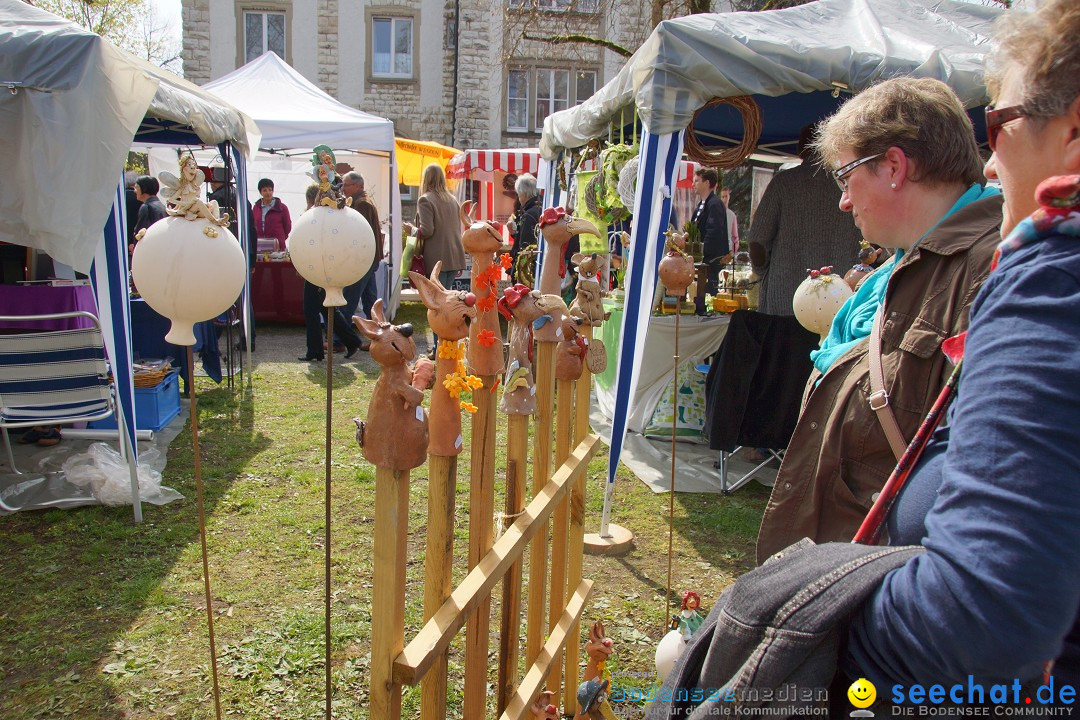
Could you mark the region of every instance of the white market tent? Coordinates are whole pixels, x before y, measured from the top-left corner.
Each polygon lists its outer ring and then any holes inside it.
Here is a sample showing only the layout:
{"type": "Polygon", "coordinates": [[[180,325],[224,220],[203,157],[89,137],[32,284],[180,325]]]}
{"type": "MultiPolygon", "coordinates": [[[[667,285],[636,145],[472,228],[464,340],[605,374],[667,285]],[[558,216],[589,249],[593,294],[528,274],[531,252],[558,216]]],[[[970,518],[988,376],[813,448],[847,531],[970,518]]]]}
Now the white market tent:
{"type": "MultiPolygon", "coordinates": [[[[712,99],[751,95],[761,109],[763,130],[757,147],[767,149],[793,149],[800,127],[832,112],[851,93],[856,93],[882,79],[900,75],[937,78],[950,86],[970,110],[987,103],[982,66],[991,47],[990,29],[1000,10],[952,0],[819,0],[803,6],[775,11],[696,15],[662,22],[612,80],[581,105],[547,117],[539,149],[548,162],[604,133],[622,112],[632,108],[644,128],[631,244],[626,277],[627,297],[620,337],[608,485],[610,496],[640,368],[640,351],[648,327],[657,269],[663,250],[662,230],[667,226],[671,205],[670,192],[689,124],[703,141],[718,140],[735,145],[742,137],[742,117],[728,106],[714,107],[694,120],[695,113],[712,99]]],[[[973,112],[977,133],[983,130],[981,117],[973,112]]],[[[546,195],[558,203],[558,188],[546,195]]],[[[609,502],[602,523],[606,526],[609,502]]]]}
{"type": "MultiPolygon", "coordinates": [[[[10,90],[0,93],[0,155],[5,161],[9,180],[0,185],[0,240],[35,248],[91,277],[116,382],[121,426],[126,428],[132,463],[136,461],[134,404],[129,321],[124,189],[120,179],[134,137],[139,143],[216,145],[243,165],[243,156],[258,143],[258,130],[247,116],[190,83],[125,52],[79,26],[17,0],[0,0],[0,83],[10,90]]],[[[136,519],[142,518],[136,503],[136,519]]]]}
{"type": "Polygon", "coordinates": [[[400,283],[395,281],[401,256],[400,235],[401,211],[397,180],[394,128],[392,121],[344,105],[313,84],[272,52],[268,52],[244,66],[202,87],[254,118],[262,134],[258,150],[247,167],[252,190],[259,177],[271,177],[275,183],[275,192],[297,217],[305,206],[304,191],[313,181],[305,174],[311,170],[310,160],[314,146],[324,144],[332,147],[339,162],[348,162],[365,177],[366,190],[379,208],[381,220],[390,219],[384,233],[390,256],[379,287],[388,316],[392,317],[399,303],[400,283]]]}

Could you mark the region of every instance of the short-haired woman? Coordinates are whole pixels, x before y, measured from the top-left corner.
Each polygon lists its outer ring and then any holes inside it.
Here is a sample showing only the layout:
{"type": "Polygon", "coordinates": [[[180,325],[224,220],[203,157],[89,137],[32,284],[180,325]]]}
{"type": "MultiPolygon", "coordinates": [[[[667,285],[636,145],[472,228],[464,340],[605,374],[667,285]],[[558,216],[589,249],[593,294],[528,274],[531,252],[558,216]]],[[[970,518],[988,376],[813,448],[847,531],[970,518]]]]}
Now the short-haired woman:
{"type": "MultiPolygon", "coordinates": [[[[987,83],[995,104],[985,112],[992,155],[985,168],[987,177],[1000,179],[1005,198],[1001,244],[989,276],[973,303],[960,384],[944,430],[937,431],[888,518],[891,544],[923,544],[927,551],[891,573],[856,618],[848,636],[847,674],[887,686],[937,685],[974,685],[1009,684],[1009,701],[1025,706],[1024,692],[1014,701],[1013,682],[1048,683],[1053,700],[1073,704],[1060,690],[1080,686],[1080,384],[1080,41],[1080,4],[1074,0],[1043,0],[1032,14],[1013,9],[1004,14],[987,83]]],[[[1036,710],[1049,699],[1044,689],[1030,695],[1027,707],[1036,710]]]]}
{"type": "Polygon", "coordinates": [[[816,147],[841,189],[840,209],[850,213],[867,242],[896,251],[842,307],[820,349],[811,354],[815,366],[800,415],[763,518],[757,549],[758,562],[805,536],[817,541],[850,540],[943,386],[948,368],[940,347],[945,339],[966,329],[970,304],[989,270],[991,256],[999,238],[1002,198],[996,189],[986,188],[971,122],[957,96],[938,80],[902,77],[881,82],[854,97],[820,126],[816,147]]]}
{"type": "MultiPolygon", "coordinates": [[[[537,244],[536,231],[542,210],[541,201],[536,179],[532,174],[524,173],[517,178],[515,185],[519,208],[515,214],[515,227],[514,242],[510,251],[512,262],[516,264],[518,254],[526,247],[533,244],[537,244]]],[[[513,279],[513,270],[510,271],[513,279]]]]}
{"type": "Polygon", "coordinates": [[[291,217],[288,209],[278,198],[274,197],[274,182],[268,178],[263,178],[258,181],[257,187],[262,199],[254,202],[252,208],[255,225],[255,233],[257,238],[272,238],[277,240],[277,250],[284,250],[287,238],[291,230],[291,217]]]}

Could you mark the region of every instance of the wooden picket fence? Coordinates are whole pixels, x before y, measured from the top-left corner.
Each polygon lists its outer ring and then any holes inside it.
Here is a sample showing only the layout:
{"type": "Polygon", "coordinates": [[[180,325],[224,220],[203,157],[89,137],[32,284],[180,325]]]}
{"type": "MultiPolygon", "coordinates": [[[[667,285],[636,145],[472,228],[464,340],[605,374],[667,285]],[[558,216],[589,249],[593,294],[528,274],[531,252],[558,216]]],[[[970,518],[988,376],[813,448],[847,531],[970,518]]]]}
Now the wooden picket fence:
{"type": "Polygon", "coordinates": [[[529,715],[529,707],[545,687],[561,694],[564,712],[575,712],[580,654],[580,620],[594,583],[583,576],[585,469],[601,444],[589,430],[590,377],[587,368],[578,382],[555,381],[555,344],[538,342],[535,370],[537,403],[530,457],[528,416],[506,416],[506,530],[494,540],[494,502],[497,378],[483,377],[484,386],[473,394],[477,411],[473,417],[469,480],[470,485],[468,574],[458,587],[451,589],[457,457],[429,457],[429,496],[424,587],[424,625],[406,646],[404,620],[409,490],[409,473],[377,468],[370,706],[371,720],[396,720],[401,717],[402,687],[421,684],[421,719],[442,720],[446,717],[447,651],[452,639],[465,626],[465,677],[463,718],[475,720],[487,717],[491,598],[497,584],[502,580],[496,707],[500,720],[521,720],[529,715]],[[524,677],[518,677],[522,599],[523,557],[529,548],[524,677]],[[530,467],[532,471],[532,497],[528,500],[526,488],[530,467]]]}

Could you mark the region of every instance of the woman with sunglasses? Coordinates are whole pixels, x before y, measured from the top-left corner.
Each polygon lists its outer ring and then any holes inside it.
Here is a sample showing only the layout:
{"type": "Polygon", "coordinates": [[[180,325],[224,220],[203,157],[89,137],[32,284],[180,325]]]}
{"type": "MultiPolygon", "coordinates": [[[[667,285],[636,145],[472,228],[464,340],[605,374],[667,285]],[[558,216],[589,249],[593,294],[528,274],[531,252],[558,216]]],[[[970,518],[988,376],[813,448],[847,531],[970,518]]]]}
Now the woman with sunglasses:
{"type": "Polygon", "coordinates": [[[991,256],[998,240],[1002,200],[997,189],[987,189],[971,123],[956,94],[938,80],[906,78],[888,79],[853,98],[819,127],[816,147],[842,191],[839,208],[849,213],[868,242],[894,251],[893,257],[869,276],[839,312],[822,347],[811,354],[815,366],[800,415],[763,518],[757,545],[758,562],[806,536],[818,542],[850,540],[943,386],[948,370],[941,343],[966,328],[969,306],[989,270],[991,256]]]}
{"type": "Polygon", "coordinates": [[[849,634],[848,674],[886,685],[951,684],[980,684],[1054,680],[1054,689],[1027,696],[1036,707],[1049,699],[1075,704],[1080,673],[1080,143],[1080,4],[1073,0],[1044,0],[1035,13],[1006,12],[997,33],[999,44],[987,81],[996,108],[986,113],[993,154],[985,168],[987,177],[1000,179],[1005,198],[1001,242],[991,273],[973,303],[957,397],[892,508],[888,526],[892,545],[923,544],[927,551],[893,572],[855,619],[849,634]]]}

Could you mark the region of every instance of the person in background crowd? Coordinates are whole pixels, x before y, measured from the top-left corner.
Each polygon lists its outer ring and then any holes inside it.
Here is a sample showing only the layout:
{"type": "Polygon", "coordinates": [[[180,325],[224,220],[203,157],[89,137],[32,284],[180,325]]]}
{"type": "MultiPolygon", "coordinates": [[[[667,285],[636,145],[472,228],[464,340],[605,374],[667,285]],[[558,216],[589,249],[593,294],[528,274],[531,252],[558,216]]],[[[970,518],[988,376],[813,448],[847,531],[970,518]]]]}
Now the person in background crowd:
{"type": "Polygon", "coordinates": [[[831,266],[842,275],[858,255],[860,234],[852,218],[839,209],[840,192],[828,173],[814,162],[810,145],[813,135],[813,124],[802,128],[798,143],[798,154],[804,161],[797,167],[777,173],[766,188],[754,215],[748,236],[748,249],[754,270],[761,279],[758,311],[773,315],[793,315],[792,302],[796,288],[807,277],[807,270],[831,266]]]}
{"type": "Polygon", "coordinates": [[[165,206],[158,197],[160,186],[158,180],[148,175],[144,175],[137,178],[134,188],[135,197],[141,204],[134,227],[135,234],[149,227],[156,222],[167,216],[167,211],[165,206]]]}
{"type": "MultiPolygon", "coordinates": [[[[532,174],[524,173],[516,179],[515,188],[520,208],[515,215],[516,231],[514,235],[515,239],[510,251],[512,261],[516,264],[517,257],[522,249],[533,244],[537,244],[536,231],[542,209],[541,200],[537,186],[536,178],[532,174]]],[[[513,279],[513,270],[511,270],[511,279],[513,279]]]]}
{"type": "MultiPolygon", "coordinates": [[[[236,238],[240,239],[238,207],[236,190],[231,180],[227,182],[228,176],[224,167],[217,166],[211,168],[211,174],[210,183],[212,191],[208,197],[208,201],[216,201],[221,212],[228,212],[230,220],[229,229],[236,238]]],[[[245,319],[241,338],[236,347],[237,350],[244,350],[246,346],[246,331],[250,328],[251,350],[255,349],[255,331],[253,316],[245,319]]],[[[248,237],[248,250],[249,272],[254,273],[257,254],[257,237],[248,237]]],[[[252,210],[246,201],[242,205],[248,217],[248,226],[254,234],[256,229],[252,210]]],[[[253,303],[248,304],[253,314],[253,303]]]]}
{"type": "Polygon", "coordinates": [[[137,220],[138,211],[141,207],[141,203],[137,198],[135,192],[135,185],[138,175],[134,170],[125,170],[124,175],[125,186],[126,222],[127,242],[129,249],[135,244],[135,224],[137,220]]]}
{"type": "MultiPolygon", "coordinates": [[[[324,361],[325,357],[324,344],[324,333],[320,315],[325,319],[328,309],[323,304],[325,293],[323,289],[305,280],[303,294],[303,306],[306,335],[306,355],[297,357],[300,362],[324,361]]],[[[335,327],[334,332],[341,338],[347,349],[344,357],[351,358],[357,350],[370,348],[370,342],[360,336],[352,324],[350,315],[346,315],[341,308],[334,308],[335,327]]],[[[313,184],[308,187],[305,193],[307,209],[311,209],[314,204],[319,188],[313,184]]],[[[333,339],[326,339],[326,344],[330,343],[333,339]]]]}
{"type": "Polygon", "coordinates": [[[822,125],[817,143],[841,191],[838,207],[851,214],[868,242],[897,252],[870,276],[840,309],[821,347],[810,354],[814,364],[800,415],[763,517],[756,550],[759,562],[805,536],[817,542],[850,540],[943,386],[949,368],[940,347],[945,339],[966,329],[971,302],[989,271],[990,260],[999,238],[1001,193],[986,186],[971,121],[955,93],[939,80],[899,77],[877,84],[855,96],[822,125]]]}
{"type": "Polygon", "coordinates": [[[736,215],[730,206],[731,190],[725,187],[720,190],[720,198],[724,205],[726,212],[728,223],[728,233],[731,249],[731,253],[735,254],[739,252],[739,243],[738,220],[736,215]]]}
{"type": "MultiPolygon", "coordinates": [[[[995,31],[997,45],[988,62],[987,85],[994,104],[985,109],[991,155],[984,174],[1000,181],[1004,196],[1000,243],[988,278],[974,299],[957,396],[892,509],[887,526],[891,545],[922,544],[927,550],[890,573],[853,619],[841,665],[850,678],[864,677],[881,687],[945,686],[981,686],[978,702],[991,703],[990,685],[1007,682],[1012,703],[1014,682],[1045,686],[1030,694],[1026,710],[1050,703],[1073,706],[1080,675],[1080,476],[1080,164],[1080,4],[1075,0],[1043,0],[1033,13],[1017,9],[1002,13],[995,31]]],[[[882,159],[877,172],[860,170],[861,180],[848,176],[856,213],[867,192],[889,197],[888,159],[882,159]]],[[[832,166],[852,161],[851,155],[830,155],[832,166]]],[[[1025,693],[1019,693],[1019,710],[1025,709],[1025,693]]]]}
{"type": "Polygon", "coordinates": [[[701,167],[695,171],[694,184],[695,193],[700,200],[692,216],[692,220],[699,230],[703,249],[703,261],[708,265],[706,291],[712,295],[718,292],[720,271],[723,265],[731,261],[731,246],[728,234],[728,224],[725,204],[714,194],[720,178],[715,168],[701,167]]]}
{"type": "MultiPolygon", "coordinates": [[[[383,235],[377,208],[371,201],[365,190],[365,180],[359,172],[349,171],[342,176],[342,191],[344,195],[353,199],[351,207],[362,215],[368,222],[374,234],[376,242],[376,251],[370,268],[360,281],[346,288],[344,292],[347,302],[346,313],[351,319],[359,302],[365,316],[370,319],[372,306],[377,296],[377,286],[375,272],[384,256],[384,248],[383,235]]],[[[363,337],[365,350],[370,342],[363,337]]]]}
{"type": "Polygon", "coordinates": [[[286,240],[291,230],[292,225],[289,210],[278,198],[274,197],[274,182],[267,178],[261,178],[257,186],[262,199],[254,202],[252,208],[256,238],[273,238],[277,240],[277,250],[284,250],[286,246],[286,240]]]}
{"type": "MultiPolygon", "coordinates": [[[[442,262],[439,280],[444,287],[451,288],[455,277],[466,267],[466,255],[461,239],[462,229],[457,199],[448,191],[445,175],[441,166],[431,163],[424,169],[421,185],[421,195],[418,201],[415,225],[405,222],[404,227],[409,234],[416,233],[418,240],[422,245],[422,252],[427,270],[431,271],[437,262],[442,262]]],[[[433,348],[437,347],[439,337],[435,335],[433,348]]]]}

